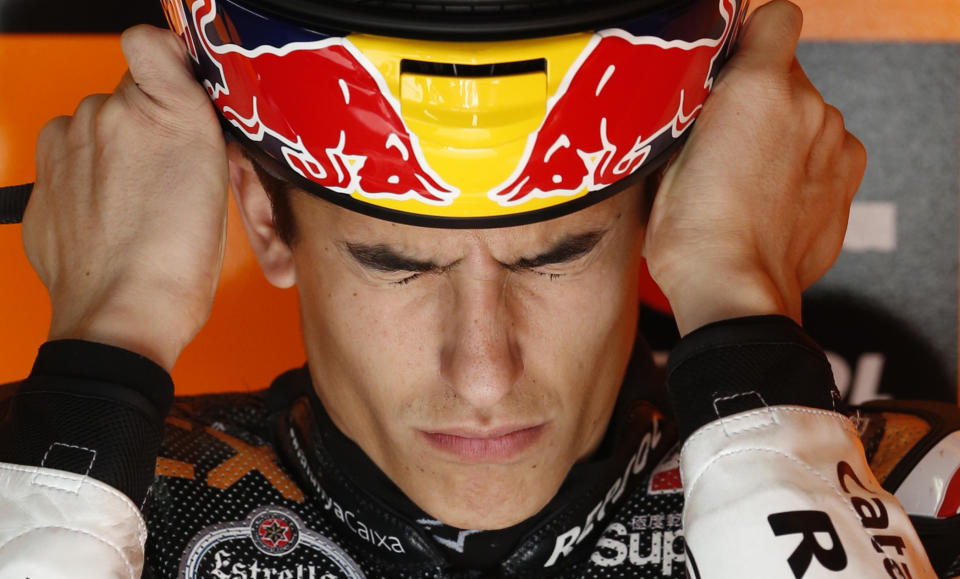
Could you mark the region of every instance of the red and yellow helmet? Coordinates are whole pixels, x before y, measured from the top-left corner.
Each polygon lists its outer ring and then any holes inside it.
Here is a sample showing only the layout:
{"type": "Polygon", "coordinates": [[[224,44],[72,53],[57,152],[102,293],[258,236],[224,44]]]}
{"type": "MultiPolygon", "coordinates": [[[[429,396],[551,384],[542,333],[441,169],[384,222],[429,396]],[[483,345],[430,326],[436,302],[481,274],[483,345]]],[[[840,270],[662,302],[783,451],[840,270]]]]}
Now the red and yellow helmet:
{"type": "Polygon", "coordinates": [[[198,72],[225,125],[267,170],[305,190],[353,210],[396,221],[440,227],[488,227],[514,225],[562,215],[609,197],[656,169],[672,154],[697,116],[733,44],[746,10],[746,0],[559,0],[532,2],[473,0],[431,0],[360,2],[348,0],[162,0],[170,26],[184,39],[198,72]]]}

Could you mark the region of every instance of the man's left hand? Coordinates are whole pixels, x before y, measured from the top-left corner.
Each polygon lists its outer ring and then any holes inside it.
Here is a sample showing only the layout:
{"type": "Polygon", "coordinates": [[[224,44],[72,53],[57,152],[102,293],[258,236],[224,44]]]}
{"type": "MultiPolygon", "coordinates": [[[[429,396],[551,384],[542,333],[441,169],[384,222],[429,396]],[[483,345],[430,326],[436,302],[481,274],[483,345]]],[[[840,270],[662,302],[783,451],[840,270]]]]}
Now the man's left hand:
{"type": "Polygon", "coordinates": [[[794,57],[803,19],[799,8],[785,0],[776,0],[756,10],[745,29],[740,48],[723,69],[686,145],[665,174],[647,227],[645,251],[650,271],[671,303],[682,335],[711,322],[745,315],[784,314],[800,322],[801,292],[828,271],[841,250],[852,199],[862,179],[867,157],[862,144],[846,130],[839,110],[825,103],[794,57]]]}

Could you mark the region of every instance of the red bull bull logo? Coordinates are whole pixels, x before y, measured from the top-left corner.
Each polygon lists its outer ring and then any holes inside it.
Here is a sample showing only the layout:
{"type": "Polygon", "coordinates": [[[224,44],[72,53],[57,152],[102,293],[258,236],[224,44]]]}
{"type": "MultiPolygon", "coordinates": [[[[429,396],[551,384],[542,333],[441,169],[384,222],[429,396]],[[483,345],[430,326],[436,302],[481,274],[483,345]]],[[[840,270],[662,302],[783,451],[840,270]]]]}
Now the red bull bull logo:
{"type": "Polygon", "coordinates": [[[733,0],[721,0],[719,8],[726,25],[721,37],[693,42],[675,41],[667,42],[655,37],[638,37],[620,29],[600,30],[568,73],[558,93],[550,103],[547,115],[540,129],[529,137],[527,149],[514,175],[490,194],[504,204],[522,203],[530,196],[536,197],[577,194],[583,190],[594,191],[614,183],[636,171],[648,160],[654,140],[668,132],[674,140],[684,133],[698,115],[714,81],[710,72],[732,30],[735,8],[733,0]]]}
{"type": "Polygon", "coordinates": [[[221,71],[223,83],[204,82],[209,94],[226,119],[252,141],[259,142],[268,134],[282,143],[281,151],[289,167],[302,176],[338,193],[357,193],[370,198],[385,196],[417,199],[425,203],[448,204],[458,192],[432,171],[424,158],[416,136],[408,130],[399,112],[399,105],[386,86],[381,75],[346,37],[335,37],[316,42],[292,43],[281,47],[265,46],[249,49],[230,43],[217,44],[209,38],[208,27],[216,18],[216,0],[199,0],[193,4],[191,18],[198,35],[200,47],[221,71]]]}
{"type": "MultiPolygon", "coordinates": [[[[349,36],[326,36],[315,32],[308,40],[242,45],[234,41],[233,23],[218,10],[218,0],[194,0],[186,14],[184,0],[162,0],[172,28],[183,36],[191,55],[201,68],[201,80],[224,119],[247,138],[297,174],[333,192],[392,208],[404,200],[403,210],[426,215],[481,217],[513,214],[558,205],[609,186],[662,157],[661,153],[686,132],[703,107],[738,20],[738,0],[701,0],[700,7],[716,6],[711,37],[688,40],[666,40],[613,27],[584,37],[583,49],[555,68],[549,57],[546,75],[556,78],[531,126],[539,127],[517,141],[508,158],[494,154],[503,169],[480,191],[456,174],[488,171],[491,157],[475,154],[486,146],[479,141],[476,151],[464,149],[462,163],[441,162],[442,173],[432,168],[419,136],[410,129],[403,116],[397,78],[386,79],[383,62],[374,63],[349,36]],[[455,210],[457,203],[470,209],[455,210]]],[[[525,45],[532,58],[541,58],[552,38],[525,45]]],[[[439,42],[436,62],[446,63],[439,42]]],[[[449,63],[458,64],[463,52],[449,58],[449,63]]],[[[231,0],[221,0],[228,9],[237,10],[231,0]]],[[[385,73],[401,67],[399,58],[385,73]]],[[[431,152],[442,147],[431,141],[431,152]]]]}

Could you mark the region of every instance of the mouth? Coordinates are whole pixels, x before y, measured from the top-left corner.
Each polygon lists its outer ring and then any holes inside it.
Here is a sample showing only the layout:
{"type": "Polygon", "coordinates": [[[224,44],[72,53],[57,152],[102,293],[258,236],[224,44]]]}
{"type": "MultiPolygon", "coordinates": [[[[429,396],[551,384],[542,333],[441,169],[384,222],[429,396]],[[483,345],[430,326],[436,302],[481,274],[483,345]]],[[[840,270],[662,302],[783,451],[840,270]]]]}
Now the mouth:
{"type": "Polygon", "coordinates": [[[516,427],[486,431],[463,429],[450,429],[435,432],[419,431],[432,447],[446,454],[454,456],[464,462],[477,463],[489,463],[504,462],[514,458],[534,445],[542,436],[546,429],[546,423],[530,427],[516,427]]]}

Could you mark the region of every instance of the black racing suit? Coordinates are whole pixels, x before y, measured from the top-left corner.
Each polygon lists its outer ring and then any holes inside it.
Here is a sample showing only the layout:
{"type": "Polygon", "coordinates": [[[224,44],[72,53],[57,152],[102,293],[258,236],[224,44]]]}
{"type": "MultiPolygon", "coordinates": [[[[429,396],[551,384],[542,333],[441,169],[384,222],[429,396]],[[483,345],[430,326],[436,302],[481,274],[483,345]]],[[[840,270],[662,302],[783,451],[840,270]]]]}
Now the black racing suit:
{"type": "Polygon", "coordinates": [[[590,459],[574,466],[556,496],[539,514],[499,532],[451,528],[421,512],[331,421],[314,393],[307,368],[285,372],[266,391],[173,398],[170,377],[152,362],[121,349],[68,340],[44,345],[29,379],[0,393],[0,508],[0,562],[0,577],[87,577],[79,570],[94,565],[92,576],[158,578],[266,579],[536,577],[591,578],[664,577],[952,577],[960,572],[960,531],[950,493],[917,504],[912,523],[892,494],[922,464],[929,453],[948,455],[946,471],[960,464],[946,443],[960,426],[956,409],[931,404],[860,408],[853,422],[837,411],[831,371],[820,348],[788,319],[772,316],[735,320],[708,326],[683,339],[668,363],[669,399],[643,342],[638,343],[604,441],[590,459]]]}

